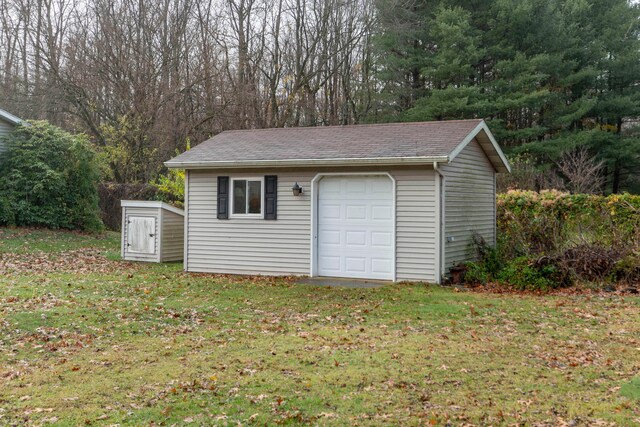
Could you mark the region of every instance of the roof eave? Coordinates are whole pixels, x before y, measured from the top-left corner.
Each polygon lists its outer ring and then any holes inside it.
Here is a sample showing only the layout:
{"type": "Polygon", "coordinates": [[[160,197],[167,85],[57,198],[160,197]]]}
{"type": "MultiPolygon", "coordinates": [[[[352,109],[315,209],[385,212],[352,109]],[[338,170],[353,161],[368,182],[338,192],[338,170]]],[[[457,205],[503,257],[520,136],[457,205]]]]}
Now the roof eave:
{"type": "Polygon", "coordinates": [[[27,123],[23,121],[23,120],[12,114],[4,110],[0,109],[0,118],[9,123],[17,126],[18,125],[22,125],[27,123]]]}
{"type": "Polygon", "coordinates": [[[252,168],[262,168],[269,167],[273,168],[292,167],[307,167],[311,166],[320,167],[343,166],[368,166],[366,165],[385,166],[418,165],[430,165],[435,162],[442,163],[448,163],[448,156],[431,156],[427,157],[394,157],[372,158],[317,159],[293,159],[271,160],[233,161],[213,161],[191,162],[168,161],[163,164],[170,169],[229,169],[252,168]]]}
{"type": "Polygon", "coordinates": [[[121,200],[121,207],[147,208],[159,208],[167,210],[175,213],[184,216],[184,211],[171,205],[164,202],[158,201],[132,200],[121,200]]]}

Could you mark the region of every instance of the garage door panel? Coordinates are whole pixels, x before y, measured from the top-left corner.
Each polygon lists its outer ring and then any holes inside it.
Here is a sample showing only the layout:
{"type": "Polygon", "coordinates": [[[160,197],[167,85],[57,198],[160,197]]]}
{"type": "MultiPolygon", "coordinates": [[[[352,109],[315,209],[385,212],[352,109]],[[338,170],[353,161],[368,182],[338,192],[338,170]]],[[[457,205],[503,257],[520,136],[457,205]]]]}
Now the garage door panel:
{"type": "Polygon", "coordinates": [[[392,220],[392,208],[389,206],[373,206],[371,216],[372,220],[378,220],[387,221],[392,220]]]}
{"type": "Polygon", "coordinates": [[[367,263],[366,257],[345,257],[346,266],[345,267],[347,272],[352,274],[357,273],[366,273],[366,261],[367,263]]]}
{"type": "Polygon", "coordinates": [[[360,180],[348,179],[342,181],[346,186],[346,190],[349,194],[356,195],[361,195],[365,196],[367,191],[367,182],[364,180],[360,180]]]}
{"type": "Polygon", "coordinates": [[[340,180],[334,180],[328,181],[328,180],[323,183],[323,190],[324,194],[328,196],[334,194],[334,195],[338,195],[342,193],[341,188],[342,184],[340,180]]]}
{"type": "Polygon", "coordinates": [[[322,219],[335,219],[339,220],[341,217],[341,206],[334,204],[327,204],[321,206],[319,210],[319,217],[322,219]]]}
{"type": "Polygon", "coordinates": [[[346,244],[350,246],[365,246],[367,243],[367,231],[348,231],[344,234],[346,234],[346,244]]]}
{"type": "Polygon", "coordinates": [[[372,266],[371,269],[373,273],[382,274],[388,274],[392,273],[392,262],[388,259],[382,259],[372,258],[371,262],[372,266]]]}
{"type": "Polygon", "coordinates": [[[393,189],[392,186],[392,182],[389,178],[385,180],[379,180],[372,182],[372,193],[375,194],[382,194],[386,195],[392,193],[393,189]]]}
{"type": "Polygon", "coordinates": [[[319,182],[318,211],[318,274],[328,276],[381,279],[393,279],[394,252],[393,231],[395,222],[393,216],[393,183],[388,177],[376,176],[352,176],[350,177],[325,177],[319,182]]]}
{"type": "Polygon", "coordinates": [[[351,220],[363,220],[367,219],[367,205],[346,205],[346,219],[351,220]]]}
{"type": "Polygon", "coordinates": [[[335,272],[340,272],[341,268],[341,260],[339,256],[319,256],[319,268],[324,271],[335,272]]]}
{"type": "Polygon", "coordinates": [[[319,243],[325,245],[341,245],[341,230],[335,230],[323,229],[319,234],[319,243]]]}
{"type": "Polygon", "coordinates": [[[393,243],[391,238],[393,237],[391,232],[371,232],[371,245],[377,247],[391,247],[393,243]]]}

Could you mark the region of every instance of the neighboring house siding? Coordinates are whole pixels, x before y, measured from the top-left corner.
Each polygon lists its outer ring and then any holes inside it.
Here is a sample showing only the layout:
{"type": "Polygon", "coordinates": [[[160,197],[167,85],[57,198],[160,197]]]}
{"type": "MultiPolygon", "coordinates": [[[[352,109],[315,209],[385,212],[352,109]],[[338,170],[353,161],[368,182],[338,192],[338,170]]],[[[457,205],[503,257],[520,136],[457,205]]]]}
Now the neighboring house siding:
{"type": "Polygon", "coordinates": [[[14,125],[1,119],[0,120],[0,153],[2,153],[6,148],[3,139],[14,129],[14,125]]]}
{"type": "Polygon", "coordinates": [[[184,217],[168,210],[162,210],[162,226],[161,259],[162,262],[169,261],[177,261],[182,260],[183,256],[184,228],[184,217]]]}
{"type": "Polygon", "coordinates": [[[444,273],[448,272],[449,268],[462,262],[474,259],[473,237],[474,233],[478,233],[490,244],[495,244],[495,170],[477,141],[473,139],[449,165],[442,165],[441,169],[445,177],[445,221],[444,240],[445,254],[444,273]],[[454,238],[453,242],[447,242],[447,238],[454,238]]]}
{"type": "MultiPolygon", "coordinates": [[[[156,235],[158,235],[161,222],[160,217],[159,209],[141,208],[127,207],[125,212],[124,221],[122,227],[122,246],[123,244],[122,253],[123,257],[126,250],[127,235],[128,229],[127,224],[130,216],[139,217],[156,217],[155,225],[156,229],[155,230],[156,235]]],[[[154,254],[126,253],[126,259],[131,260],[157,262],[159,258],[159,243],[160,239],[156,238],[155,240],[154,254]]]]}
{"type": "MultiPolygon", "coordinates": [[[[308,169],[301,170],[219,173],[215,171],[189,170],[187,193],[187,267],[188,271],[245,274],[290,275],[306,275],[310,274],[311,194],[311,182],[318,172],[350,172],[355,170],[326,169],[321,171],[308,169]],[[258,177],[271,174],[278,175],[277,208],[277,220],[233,218],[226,220],[218,220],[216,211],[217,175],[236,177],[258,177]],[[294,197],[291,188],[296,181],[305,189],[302,196],[294,197]]],[[[432,170],[418,170],[398,169],[388,171],[396,180],[396,259],[397,280],[435,280],[435,232],[434,217],[435,197],[434,176],[432,170]]]]}

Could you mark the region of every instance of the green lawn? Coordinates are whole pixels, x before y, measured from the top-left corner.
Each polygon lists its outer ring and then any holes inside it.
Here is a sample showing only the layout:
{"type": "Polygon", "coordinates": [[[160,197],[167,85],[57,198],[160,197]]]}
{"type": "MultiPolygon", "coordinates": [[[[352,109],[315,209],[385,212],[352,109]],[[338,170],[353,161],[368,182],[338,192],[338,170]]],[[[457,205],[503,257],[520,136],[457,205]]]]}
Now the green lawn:
{"type": "Polygon", "coordinates": [[[472,293],[421,284],[402,284],[374,289],[327,288],[293,284],[292,280],[185,274],[179,264],[137,264],[118,261],[118,235],[91,236],[74,233],[0,229],[0,425],[276,425],[563,425],[632,425],[640,423],[640,298],[627,296],[531,296],[472,293]]]}

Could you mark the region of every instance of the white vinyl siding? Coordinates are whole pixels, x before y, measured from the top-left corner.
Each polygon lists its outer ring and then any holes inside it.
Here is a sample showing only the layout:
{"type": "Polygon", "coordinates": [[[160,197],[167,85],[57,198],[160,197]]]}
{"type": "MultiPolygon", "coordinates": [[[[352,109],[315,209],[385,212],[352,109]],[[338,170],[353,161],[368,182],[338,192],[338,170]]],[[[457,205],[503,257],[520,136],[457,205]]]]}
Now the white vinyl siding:
{"type": "Polygon", "coordinates": [[[5,149],[6,149],[5,144],[3,140],[14,128],[14,125],[1,119],[0,120],[0,156],[5,149]]]}
{"type": "Polygon", "coordinates": [[[247,174],[219,174],[208,171],[190,170],[188,184],[187,254],[189,271],[240,274],[293,275],[305,275],[309,273],[310,198],[308,192],[294,198],[291,188],[296,180],[304,189],[308,189],[313,175],[306,173],[278,173],[277,210],[277,221],[270,221],[254,217],[232,217],[228,219],[217,219],[217,176],[221,175],[240,178],[247,174]]]}
{"type": "Polygon", "coordinates": [[[473,246],[473,233],[478,233],[490,244],[495,244],[496,232],[495,203],[495,170],[477,140],[472,140],[449,165],[440,166],[445,178],[445,220],[444,239],[445,254],[444,273],[448,273],[449,268],[463,262],[475,259],[475,252],[473,246]]]}
{"type": "Polygon", "coordinates": [[[433,169],[425,169],[423,170],[415,170],[392,172],[397,181],[396,196],[396,277],[398,281],[436,281],[436,200],[435,177],[433,169]]]}
{"type": "MultiPolygon", "coordinates": [[[[186,196],[188,201],[187,224],[187,271],[241,274],[285,275],[309,275],[311,263],[311,181],[319,172],[350,172],[354,169],[332,169],[307,169],[280,171],[272,170],[261,170],[259,175],[278,175],[277,204],[277,221],[269,221],[259,218],[243,218],[217,219],[217,176],[246,177],[246,173],[236,173],[190,169],[186,196]],[[291,188],[296,181],[305,191],[299,196],[293,196],[291,188]]],[[[435,192],[433,170],[420,170],[406,169],[386,170],[396,179],[396,279],[435,281],[435,192]]]]}
{"type": "Polygon", "coordinates": [[[162,225],[161,248],[161,262],[176,261],[182,260],[184,251],[184,218],[183,216],[167,210],[162,210],[162,225]]]}

